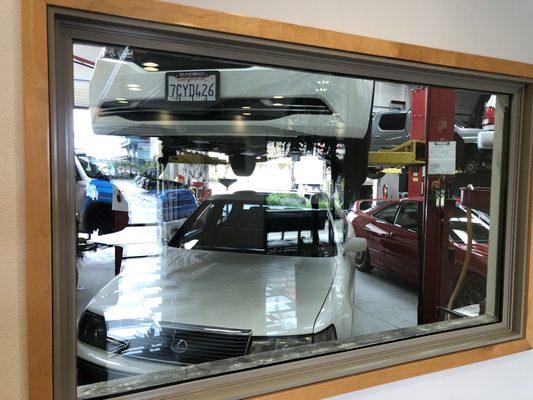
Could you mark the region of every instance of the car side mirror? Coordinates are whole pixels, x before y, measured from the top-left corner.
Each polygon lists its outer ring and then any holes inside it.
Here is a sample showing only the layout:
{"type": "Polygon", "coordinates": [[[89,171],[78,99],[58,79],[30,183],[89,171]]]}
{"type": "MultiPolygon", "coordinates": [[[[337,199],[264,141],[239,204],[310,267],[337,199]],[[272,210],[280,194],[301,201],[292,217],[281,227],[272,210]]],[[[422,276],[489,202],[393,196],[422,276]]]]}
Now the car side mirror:
{"type": "Polygon", "coordinates": [[[344,247],[343,254],[350,253],[358,253],[363,252],[367,250],[367,240],[363,238],[353,237],[349,239],[345,243],[344,247]]]}

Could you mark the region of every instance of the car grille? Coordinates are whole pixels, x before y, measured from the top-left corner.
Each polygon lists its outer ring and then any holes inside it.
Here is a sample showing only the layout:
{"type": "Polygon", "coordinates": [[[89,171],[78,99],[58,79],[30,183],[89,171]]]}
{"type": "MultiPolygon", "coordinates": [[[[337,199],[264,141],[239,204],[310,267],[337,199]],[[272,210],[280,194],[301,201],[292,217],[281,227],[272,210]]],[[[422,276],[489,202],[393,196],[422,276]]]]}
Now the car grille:
{"type": "Polygon", "coordinates": [[[244,330],[188,325],[170,326],[163,327],[159,332],[150,334],[130,340],[128,347],[120,353],[125,356],[162,362],[181,364],[195,364],[246,355],[251,337],[251,330],[244,330]]]}

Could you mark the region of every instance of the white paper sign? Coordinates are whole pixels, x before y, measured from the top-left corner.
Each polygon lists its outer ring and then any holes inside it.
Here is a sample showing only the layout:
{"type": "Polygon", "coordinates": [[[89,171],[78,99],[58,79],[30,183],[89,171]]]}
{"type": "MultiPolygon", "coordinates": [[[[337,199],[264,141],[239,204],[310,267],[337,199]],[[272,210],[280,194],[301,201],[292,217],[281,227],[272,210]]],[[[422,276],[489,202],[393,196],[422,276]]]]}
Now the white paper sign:
{"type": "Polygon", "coordinates": [[[428,175],[454,175],[456,170],[456,141],[440,141],[438,142],[429,142],[428,155],[428,175]]]}

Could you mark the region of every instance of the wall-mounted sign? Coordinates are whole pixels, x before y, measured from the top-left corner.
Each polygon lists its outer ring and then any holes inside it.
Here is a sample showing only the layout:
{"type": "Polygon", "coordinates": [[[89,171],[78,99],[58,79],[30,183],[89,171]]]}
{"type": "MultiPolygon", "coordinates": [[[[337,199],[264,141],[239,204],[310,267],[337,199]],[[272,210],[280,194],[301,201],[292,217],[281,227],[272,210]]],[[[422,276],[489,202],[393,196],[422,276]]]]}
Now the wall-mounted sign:
{"type": "Polygon", "coordinates": [[[428,142],[428,175],[451,175],[455,174],[456,168],[456,141],[440,141],[436,142],[428,142]]]}

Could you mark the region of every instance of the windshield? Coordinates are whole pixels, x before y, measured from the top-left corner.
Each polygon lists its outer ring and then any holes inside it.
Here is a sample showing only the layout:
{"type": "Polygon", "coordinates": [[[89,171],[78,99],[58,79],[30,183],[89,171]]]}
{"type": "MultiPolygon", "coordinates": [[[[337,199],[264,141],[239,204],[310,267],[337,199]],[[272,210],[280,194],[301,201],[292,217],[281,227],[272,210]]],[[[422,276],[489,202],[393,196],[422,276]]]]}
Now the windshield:
{"type": "MultiPolygon", "coordinates": [[[[450,233],[453,241],[460,244],[467,244],[467,224],[466,211],[464,208],[457,206],[454,210],[453,216],[450,220],[450,233]]],[[[472,215],[473,235],[472,239],[474,243],[488,243],[489,239],[489,227],[487,223],[481,219],[478,215],[487,215],[473,209],[472,215]]]]}
{"type": "Polygon", "coordinates": [[[168,244],[173,247],[188,249],[226,251],[307,257],[331,257],[337,254],[334,221],[326,200],[294,194],[275,193],[251,196],[240,196],[236,195],[218,196],[203,203],[186,221],[168,244]]]}

